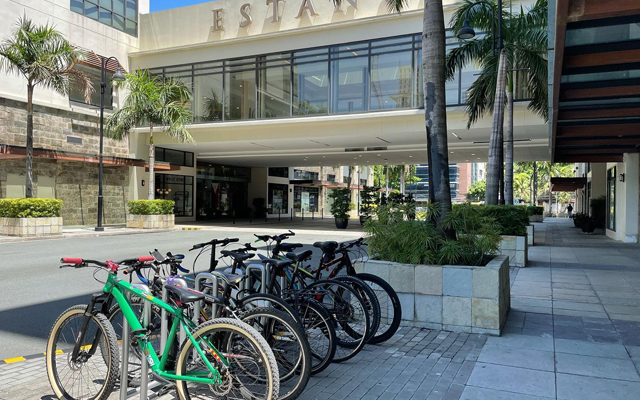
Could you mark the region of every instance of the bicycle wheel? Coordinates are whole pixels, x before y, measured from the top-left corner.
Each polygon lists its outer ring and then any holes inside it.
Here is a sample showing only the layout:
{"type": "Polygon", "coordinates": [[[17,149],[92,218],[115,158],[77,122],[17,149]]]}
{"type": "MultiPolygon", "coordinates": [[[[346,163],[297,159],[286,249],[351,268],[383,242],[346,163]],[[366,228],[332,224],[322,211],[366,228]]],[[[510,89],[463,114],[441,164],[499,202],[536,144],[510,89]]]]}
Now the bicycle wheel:
{"type": "Polygon", "coordinates": [[[371,323],[367,339],[366,338],[368,344],[378,329],[380,324],[380,305],[377,297],[373,290],[362,280],[353,276],[348,276],[339,276],[334,279],[347,283],[357,291],[364,301],[369,315],[371,323]]]}
{"type": "MultiPolygon", "coordinates": [[[[141,367],[141,361],[143,359],[140,348],[136,340],[131,340],[129,353],[128,370],[129,384],[136,386],[140,385],[141,367]]],[[[147,325],[153,327],[149,340],[158,353],[160,350],[161,314],[160,308],[152,306],[151,320],[147,325]]],[[[122,354],[122,347],[121,342],[122,338],[123,316],[119,305],[115,304],[109,311],[108,319],[112,326],[116,335],[118,343],[119,354],[122,354]]],[[[143,303],[139,297],[133,297],[130,301],[131,307],[142,322],[143,310],[143,303]]]]}
{"type": "Polygon", "coordinates": [[[369,329],[371,323],[364,300],[359,295],[356,290],[346,283],[334,280],[322,280],[311,283],[302,292],[310,296],[326,308],[335,323],[337,343],[338,347],[333,362],[343,362],[353,357],[361,351],[367,341],[369,329]]]}
{"type": "MultiPolygon", "coordinates": [[[[234,319],[221,318],[208,321],[194,328],[191,333],[210,363],[216,367],[221,374],[222,384],[211,385],[181,380],[176,382],[176,388],[181,400],[202,399],[248,399],[277,400],[279,392],[279,380],[278,367],[273,353],[264,338],[254,329],[245,323],[234,319]],[[213,347],[225,356],[229,364],[228,369],[214,357],[213,347]]],[[[186,340],[179,351],[176,366],[176,374],[182,375],[202,373],[207,371],[204,363],[194,348],[194,343],[190,340],[186,340]]]]}
{"type": "Polygon", "coordinates": [[[311,349],[312,358],[311,375],[315,375],[328,367],[333,360],[337,347],[336,334],[333,321],[326,309],[312,300],[304,299],[295,300],[291,298],[286,301],[295,308],[302,321],[302,326],[304,330],[311,349]]]}
{"type": "Polygon", "coordinates": [[[81,330],[87,305],[76,305],[66,310],[58,317],[51,330],[46,349],[46,367],[50,384],[56,396],[62,399],[80,399],[103,400],[108,398],[112,391],[118,378],[120,357],[119,356],[116,335],[106,316],[100,313],[96,313],[91,316],[86,330],[83,336],[80,351],[75,362],[71,360],[71,355],[81,330]]]}
{"type": "Polygon", "coordinates": [[[302,326],[302,321],[295,309],[280,297],[270,294],[256,293],[234,300],[237,306],[246,310],[249,310],[256,307],[271,307],[285,312],[298,323],[299,326],[302,326]]]}
{"type": "Polygon", "coordinates": [[[289,400],[296,399],[304,390],[310,377],[311,369],[311,350],[305,334],[300,326],[284,312],[266,307],[259,307],[245,313],[241,317],[242,321],[256,329],[265,339],[273,351],[278,366],[280,382],[279,400],[289,400]]]}
{"type": "Polygon", "coordinates": [[[402,314],[402,310],[400,301],[396,292],[388,283],[378,276],[366,273],[361,273],[354,275],[366,283],[372,288],[375,293],[380,305],[380,315],[381,317],[380,326],[368,343],[375,344],[384,342],[392,337],[397,331],[400,325],[402,314]]]}

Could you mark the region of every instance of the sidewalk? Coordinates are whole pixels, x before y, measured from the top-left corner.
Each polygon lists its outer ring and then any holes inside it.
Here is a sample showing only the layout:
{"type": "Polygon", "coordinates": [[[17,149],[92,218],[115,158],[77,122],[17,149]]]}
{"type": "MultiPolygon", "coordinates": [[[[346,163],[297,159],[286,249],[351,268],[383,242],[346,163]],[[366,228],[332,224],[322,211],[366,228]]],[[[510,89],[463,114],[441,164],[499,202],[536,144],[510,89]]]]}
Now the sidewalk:
{"type": "Polygon", "coordinates": [[[126,235],[143,234],[163,232],[167,232],[182,229],[180,227],[165,229],[147,229],[127,228],[123,226],[106,226],[102,232],[97,232],[93,226],[64,226],[62,234],[58,235],[54,235],[34,237],[21,237],[0,235],[0,244],[3,243],[20,242],[38,240],[47,240],[68,238],[89,237],[105,236],[126,235]]]}

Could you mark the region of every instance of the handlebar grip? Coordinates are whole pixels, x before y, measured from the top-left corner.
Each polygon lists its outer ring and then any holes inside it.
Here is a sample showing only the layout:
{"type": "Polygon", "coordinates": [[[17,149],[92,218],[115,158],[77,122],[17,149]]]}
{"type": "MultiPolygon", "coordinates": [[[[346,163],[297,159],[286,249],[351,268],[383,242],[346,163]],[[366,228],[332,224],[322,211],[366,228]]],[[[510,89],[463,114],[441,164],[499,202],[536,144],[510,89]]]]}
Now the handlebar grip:
{"type": "Polygon", "coordinates": [[[192,246],[192,247],[189,251],[197,249],[204,247],[205,244],[203,243],[199,243],[201,244],[196,244],[192,246]]]}
{"type": "Polygon", "coordinates": [[[295,233],[293,231],[289,230],[289,233],[286,235],[291,236],[295,236],[295,233]]]}
{"type": "Polygon", "coordinates": [[[142,283],[147,284],[149,283],[149,280],[143,276],[139,270],[137,270],[135,271],[138,278],[142,283]]]}
{"type": "Polygon", "coordinates": [[[227,238],[224,240],[228,243],[239,242],[239,238],[233,238],[231,239],[227,238]]]}
{"type": "Polygon", "coordinates": [[[184,268],[178,265],[177,266],[176,265],[177,269],[184,273],[188,273],[191,271],[189,270],[184,268]]]}
{"type": "Polygon", "coordinates": [[[70,264],[81,264],[85,261],[81,258],[61,258],[61,263],[70,264]]]}
{"type": "Polygon", "coordinates": [[[148,262],[153,261],[156,259],[152,256],[145,256],[141,257],[138,257],[138,261],[141,262],[148,262]]]}

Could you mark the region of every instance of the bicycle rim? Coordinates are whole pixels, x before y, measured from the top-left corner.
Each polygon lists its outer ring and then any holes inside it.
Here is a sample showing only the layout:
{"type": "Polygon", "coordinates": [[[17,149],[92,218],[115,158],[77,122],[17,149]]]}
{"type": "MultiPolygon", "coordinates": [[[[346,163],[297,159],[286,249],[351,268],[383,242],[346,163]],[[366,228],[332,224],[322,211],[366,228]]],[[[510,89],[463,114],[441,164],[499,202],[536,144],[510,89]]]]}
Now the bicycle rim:
{"type": "Polygon", "coordinates": [[[390,285],[379,277],[371,274],[362,273],[355,275],[372,288],[378,299],[380,306],[380,325],[377,331],[370,340],[369,343],[374,344],[381,343],[391,338],[397,331],[400,325],[402,314],[401,305],[397,294],[390,285]]]}

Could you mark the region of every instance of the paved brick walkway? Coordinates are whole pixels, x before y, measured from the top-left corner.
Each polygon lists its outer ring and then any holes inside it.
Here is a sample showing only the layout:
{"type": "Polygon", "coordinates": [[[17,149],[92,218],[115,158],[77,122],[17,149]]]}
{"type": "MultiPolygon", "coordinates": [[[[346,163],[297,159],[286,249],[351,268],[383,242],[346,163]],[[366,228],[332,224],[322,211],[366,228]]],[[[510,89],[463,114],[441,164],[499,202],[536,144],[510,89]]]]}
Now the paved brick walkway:
{"type": "MultiPolygon", "coordinates": [[[[487,337],[482,335],[461,334],[411,328],[401,328],[393,338],[384,344],[376,346],[366,346],[364,350],[351,360],[340,364],[332,364],[324,371],[311,379],[305,392],[299,399],[303,400],[350,399],[439,399],[454,400],[459,399],[487,337]]],[[[46,376],[44,358],[0,366],[0,400],[12,400],[54,399],[46,376]]],[[[174,395],[166,395],[162,399],[174,399],[174,395]]],[[[109,399],[118,399],[118,394],[114,393],[109,399]]]]}

